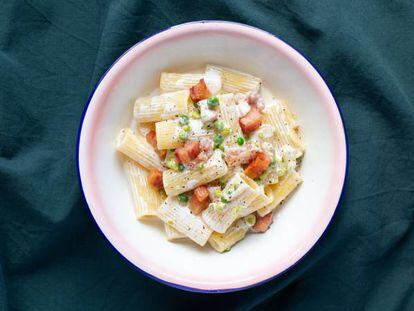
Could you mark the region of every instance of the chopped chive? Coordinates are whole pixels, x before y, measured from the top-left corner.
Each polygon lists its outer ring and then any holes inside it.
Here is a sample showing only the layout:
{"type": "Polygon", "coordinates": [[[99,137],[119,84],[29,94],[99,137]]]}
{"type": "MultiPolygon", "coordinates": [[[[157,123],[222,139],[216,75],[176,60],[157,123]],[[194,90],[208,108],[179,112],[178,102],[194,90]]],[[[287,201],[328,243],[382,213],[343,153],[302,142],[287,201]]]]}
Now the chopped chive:
{"type": "Polygon", "coordinates": [[[225,148],[223,144],[220,144],[219,147],[220,150],[224,152],[225,148]]]}
{"type": "Polygon", "coordinates": [[[224,203],[229,203],[230,201],[225,198],[226,197],[221,196],[221,202],[224,203]]]}
{"type": "Polygon", "coordinates": [[[182,172],[183,170],[184,172],[185,166],[184,165],[180,163],[179,165],[178,163],[178,171],[182,172]]]}
{"type": "Polygon", "coordinates": [[[191,114],[191,117],[194,119],[200,119],[200,112],[198,110],[194,110],[191,114]]]}
{"type": "Polygon", "coordinates": [[[189,117],[185,115],[180,115],[179,120],[179,124],[182,126],[187,125],[189,122],[189,117]]]}
{"type": "Polygon", "coordinates": [[[216,207],[216,203],[210,203],[208,206],[208,207],[210,211],[214,211],[216,207]]]}
{"type": "Polygon", "coordinates": [[[188,133],[185,131],[180,131],[179,134],[179,139],[183,141],[187,140],[188,138],[188,133]]]}
{"type": "Polygon", "coordinates": [[[214,123],[215,128],[219,131],[222,131],[224,128],[224,124],[222,120],[216,120],[214,123]]]}
{"type": "Polygon", "coordinates": [[[230,133],[230,129],[229,128],[225,128],[221,131],[221,135],[225,137],[229,135],[230,133]]]}
{"type": "Polygon", "coordinates": [[[188,201],[188,196],[185,194],[179,194],[178,197],[177,196],[179,202],[182,203],[187,203],[188,201]]]}
{"type": "Polygon", "coordinates": [[[168,168],[169,168],[173,170],[178,171],[179,169],[179,167],[178,163],[174,160],[176,159],[172,159],[168,160],[166,164],[168,168]]]}
{"type": "Polygon", "coordinates": [[[221,196],[222,192],[222,191],[218,189],[214,191],[214,196],[219,197],[221,196]]]}
{"type": "Polygon", "coordinates": [[[213,141],[217,148],[224,140],[223,136],[219,134],[217,134],[213,137],[213,141]]]}
{"type": "Polygon", "coordinates": [[[244,219],[246,223],[249,227],[253,227],[255,225],[256,221],[256,216],[253,214],[249,214],[251,215],[247,215],[244,219]]]}
{"type": "Polygon", "coordinates": [[[224,189],[226,185],[226,184],[222,178],[221,179],[220,177],[219,182],[221,189],[224,189]]]}
{"type": "Polygon", "coordinates": [[[215,207],[217,207],[215,208],[219,211],[222,211],[225,205],[223,202],[218,202],[215,207]]]}
{"type": "Polygon", "coordinates": [[[214,108],[218,106],[219,102],[218,98],[215,95],[214,97],[210,97],[207,101],[207,104],[209,108],[214,108]]]}
{"type": "Polygon", "coordinates": [[[201,170],[204,168],[204,163],[199,163],[197,166],[198,169],[201,170]]]}

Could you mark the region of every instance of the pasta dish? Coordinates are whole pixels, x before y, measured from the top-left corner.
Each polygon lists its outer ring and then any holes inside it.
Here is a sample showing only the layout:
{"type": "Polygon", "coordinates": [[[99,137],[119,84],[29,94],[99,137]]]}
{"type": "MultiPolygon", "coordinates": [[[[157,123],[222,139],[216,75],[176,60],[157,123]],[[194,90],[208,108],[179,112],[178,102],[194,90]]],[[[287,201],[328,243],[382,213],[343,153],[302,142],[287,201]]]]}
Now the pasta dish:
{"type": "Polygon", "coordinates": [[[125,156],[124,167],[132,195],[136,216],[140,220],[151,217],[160,219],[164,224],[166,239],[173,241],[188,239],[201,246],[208,244],[218,252],[229,251],[233,245],[244,238],[248,232],[261,233],[266,232],[273,221],[273,213],[303,180],[297,170],[305,149],[301,137],[301,131],[294,115],[285,103],[277,99],[263,86],[260,78],[231,69],[214,65],[207,65],[203,73],[162,73],[158,90],[150,96],[136,98],[133,110],[133,125],[120,130],[114,144],[115,148],[125,156]]]}

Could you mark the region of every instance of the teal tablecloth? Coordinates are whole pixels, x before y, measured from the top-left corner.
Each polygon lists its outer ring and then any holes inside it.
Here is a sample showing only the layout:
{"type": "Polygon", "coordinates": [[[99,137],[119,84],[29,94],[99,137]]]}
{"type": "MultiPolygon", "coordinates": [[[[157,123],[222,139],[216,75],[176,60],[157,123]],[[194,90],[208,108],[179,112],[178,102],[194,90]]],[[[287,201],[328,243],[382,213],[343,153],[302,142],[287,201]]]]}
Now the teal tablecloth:
{"type": "Polygon", "coordinates": [[[232,309],[330,310],[414,310],[414,20],[414,2],[410,0],[356,1],[143,1],[134,0],[113,1],[2,0],[0,4],[0,289],[0,310],[113,310],[162,309],[193,310],[208,306],[211,310],[232,309]],[[162,285],[141,274],[116,253],[94,223],[83,200],[76,173],[75,156],[77,133],[83,110],[96,82],[112,62],[137,41],[172,25],[200,19],[220,19],[246,23],[266,30],[286,41],[308,58],[328,83],[343,113],[349,142],[349,170],[343,198],[329,229],[315,248],[296,266],[283,276],[264,285],[241,292],[213,296],[185,292],[162,285]]]}

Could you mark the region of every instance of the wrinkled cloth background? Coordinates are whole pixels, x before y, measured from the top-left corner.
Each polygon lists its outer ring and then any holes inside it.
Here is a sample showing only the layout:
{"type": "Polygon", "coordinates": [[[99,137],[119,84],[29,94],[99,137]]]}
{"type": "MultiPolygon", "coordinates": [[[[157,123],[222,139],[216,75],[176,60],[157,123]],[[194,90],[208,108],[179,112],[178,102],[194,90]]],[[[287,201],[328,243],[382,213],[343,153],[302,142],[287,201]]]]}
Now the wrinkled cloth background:
{"type": "Polygon", "coordinates": [[[267,309],[292,310],[414,310],[414,5],[414,1],[236,1],[141,1],[137,0],[105,1],[2,0],[0,4],[0,290],[0,310],[112,310],[163,309],[192,310],[202,307],[231,310],[267,309]],[[89,96],[102,74],[124,51],[143,38],[173,25],[200,19],[220,19],[246,23],[271,32],[287,42],[309,59],[327,82],[343,113],[349,144],[349,169],[343,197],[332,222],[322,239],[302,261],[286,274],[264,285],[241,292],[218,295],[188,293],[158,283],[138,272],[117,253],[102,235],[89,213],[78,184],[75,159],[78,126],[89,96]]]}

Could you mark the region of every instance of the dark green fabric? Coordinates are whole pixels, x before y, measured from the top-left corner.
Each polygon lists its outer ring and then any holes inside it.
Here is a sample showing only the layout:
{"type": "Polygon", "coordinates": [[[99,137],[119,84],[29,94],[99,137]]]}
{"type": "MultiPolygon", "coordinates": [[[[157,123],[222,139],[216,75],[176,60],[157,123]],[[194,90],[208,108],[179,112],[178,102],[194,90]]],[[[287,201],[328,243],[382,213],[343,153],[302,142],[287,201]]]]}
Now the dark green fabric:
{"type": "Polygon", "coordinates": [[[0,5],[0,305],[0,310],[109,310],[166,309],[191,310],[207,307],[215,309],[345,310],[414,310],[414,97],[414,1],[354,1],[140,1],[136,0],[114,1],[1,0],[0,5]],[[102,235],[89,214],[78,185],[75,161],[77,133],[83,110],[95,85],[108,66],[128,48],[141,39],[175,24],[202,19],[219,19],[241,22],[267,30],[289,43],[309,59],[328,83],[342,111],[347,129],[349,148],[349,169],[343,199],[327,232],[314,249],[296,266],[283,276],[264,285],[241,292],[219,295],[194,294],[167,287],[141,274],[122,258],[102,235]]]}

